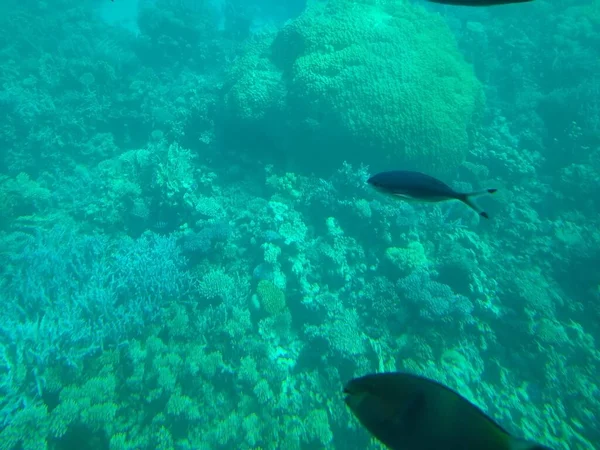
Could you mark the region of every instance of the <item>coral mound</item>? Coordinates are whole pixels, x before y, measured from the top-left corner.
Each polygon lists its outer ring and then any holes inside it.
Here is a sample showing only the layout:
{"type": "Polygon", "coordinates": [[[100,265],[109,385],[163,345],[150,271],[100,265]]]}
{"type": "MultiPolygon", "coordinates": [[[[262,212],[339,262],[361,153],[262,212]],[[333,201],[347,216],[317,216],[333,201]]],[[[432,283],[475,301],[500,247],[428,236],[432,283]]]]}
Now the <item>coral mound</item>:
{"type": "Polygon", "coordinates": [[[343,160],[366,163],[374,167],[393,166],[409,167],[436,173],[443,173],[455,167],[465,159],[469,141],[469,130],[483,107],[483,91],[471,68],[458,52],[453,36],[441,18],[411,4],[389,5],[373,5],[363,2],[349,4],[342,0],[336,0],[309,9],[301,16],[284,27],[275,37],[271,46],[270,60],[274,65],[271,70],[251,70],[256,66],[265,68],[265,53],[256,53],[263,61],[250,64],[244,59],[245,69],[230,91],[227,112],[234,115],[238,123],[249,122],[248,110],[255,112],[251,127],[256,133],[280,135],[283,128],[287,137],[280,142],[280,151],[287,153],[300,163],[312,164],[317,154],[322,165],[338,165],[343,160]],[[269,122],[255,127],[265,113],[263,109],[256,110],[257,103],[263,105],[268,92],[272,93],[267,108],[280,112],[279,124],[274,123],[272,114],[269,122]],[[250,84],[260,95],[260,102],[238,92],[250,84]],[[272,70],[276,67],[280,71],[279,82],[275,84],[272,70]],[[242,98],[248,98],[249,105],[239,103],[242,98]],[[281,90],[286,92],[282,103],[281,90]]]}

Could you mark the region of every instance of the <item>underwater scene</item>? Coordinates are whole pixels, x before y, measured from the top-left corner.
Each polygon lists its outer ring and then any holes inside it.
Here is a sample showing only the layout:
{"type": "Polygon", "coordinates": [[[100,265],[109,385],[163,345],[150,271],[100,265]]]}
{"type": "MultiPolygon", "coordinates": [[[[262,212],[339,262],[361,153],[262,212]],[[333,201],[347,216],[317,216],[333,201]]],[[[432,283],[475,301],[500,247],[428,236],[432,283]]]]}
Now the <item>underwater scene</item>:
{"type": "Polygon", "coordinates": [[[600,167],[600,0],[1,0],[0,5],[0,450],[213,450],[333,450],[600,450],[600,167]]]}

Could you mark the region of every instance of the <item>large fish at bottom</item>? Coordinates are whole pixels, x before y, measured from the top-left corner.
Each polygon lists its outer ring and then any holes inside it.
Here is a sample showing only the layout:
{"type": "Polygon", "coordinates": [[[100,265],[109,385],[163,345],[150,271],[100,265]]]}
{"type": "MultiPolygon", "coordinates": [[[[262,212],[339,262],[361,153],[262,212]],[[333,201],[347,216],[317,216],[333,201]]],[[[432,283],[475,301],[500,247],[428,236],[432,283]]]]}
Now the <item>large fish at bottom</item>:
{"type": "Polygon", "coordinates": [[[364,427],[380,441],[392,450],[552,450],[547,447],[512,436],[477,407],[448,387],[423,377],[400,372],[392,372],[367,375],[351,380],[344,388],[345,402],[364,427]]]}
{"type": "Polygon", "coordinates": [[[368,178],[368,183],[381,192],[395,196],[404,200],[409,200],[425,202],[438,202],[456,199],[462,202],[474,210],[482,217],[489,218],[488,214],[472,201],[472,197],[487,194],[494,194],[498,189],[486,189],[481,191],[465,193],[456,191],[441,181],[431,176],[419,172],[407,171],[389,171],[376,174],[368,178]]]}

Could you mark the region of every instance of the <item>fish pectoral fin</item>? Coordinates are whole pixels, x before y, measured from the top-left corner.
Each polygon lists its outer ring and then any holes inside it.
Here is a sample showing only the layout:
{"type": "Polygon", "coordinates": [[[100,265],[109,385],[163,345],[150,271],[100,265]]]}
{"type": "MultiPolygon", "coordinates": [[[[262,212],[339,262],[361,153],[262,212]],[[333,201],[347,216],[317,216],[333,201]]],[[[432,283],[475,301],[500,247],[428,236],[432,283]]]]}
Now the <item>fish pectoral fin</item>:
{"type": "Polygon", "coordinates": [[[412,203],[416,203],[420,201],[414,197],[408,194],[400,193],[394,193],[393,196],[398,198],[403,201],[412,203]]]}

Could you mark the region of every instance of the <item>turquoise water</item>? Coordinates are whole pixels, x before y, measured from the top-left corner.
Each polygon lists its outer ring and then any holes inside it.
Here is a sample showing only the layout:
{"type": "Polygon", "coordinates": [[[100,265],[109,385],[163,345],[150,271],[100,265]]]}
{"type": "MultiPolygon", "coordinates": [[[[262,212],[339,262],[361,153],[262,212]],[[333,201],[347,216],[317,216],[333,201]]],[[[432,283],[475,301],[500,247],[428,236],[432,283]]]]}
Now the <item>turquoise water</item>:
{"type": "Polygon", "coordinates": [[[380,449],[343,403],[342,387],[351,378],[375,372],[401,370],[424,375],[452,387],[516,435],[559,449],[600,449],[599,412],[600,334],[600,0],[546,0],[489,8],[463,8],[397,0],[289,0],[103,0],[71,1],[3,0],[0,13],[0,449],[380,449]],[[498,193],[476,199],[491,217],[486,221],[460,202],[406,203],[374,191],[365,180],[374,173],[395,168],[426,172],[465,192],[497,187],[498,193]]]}

